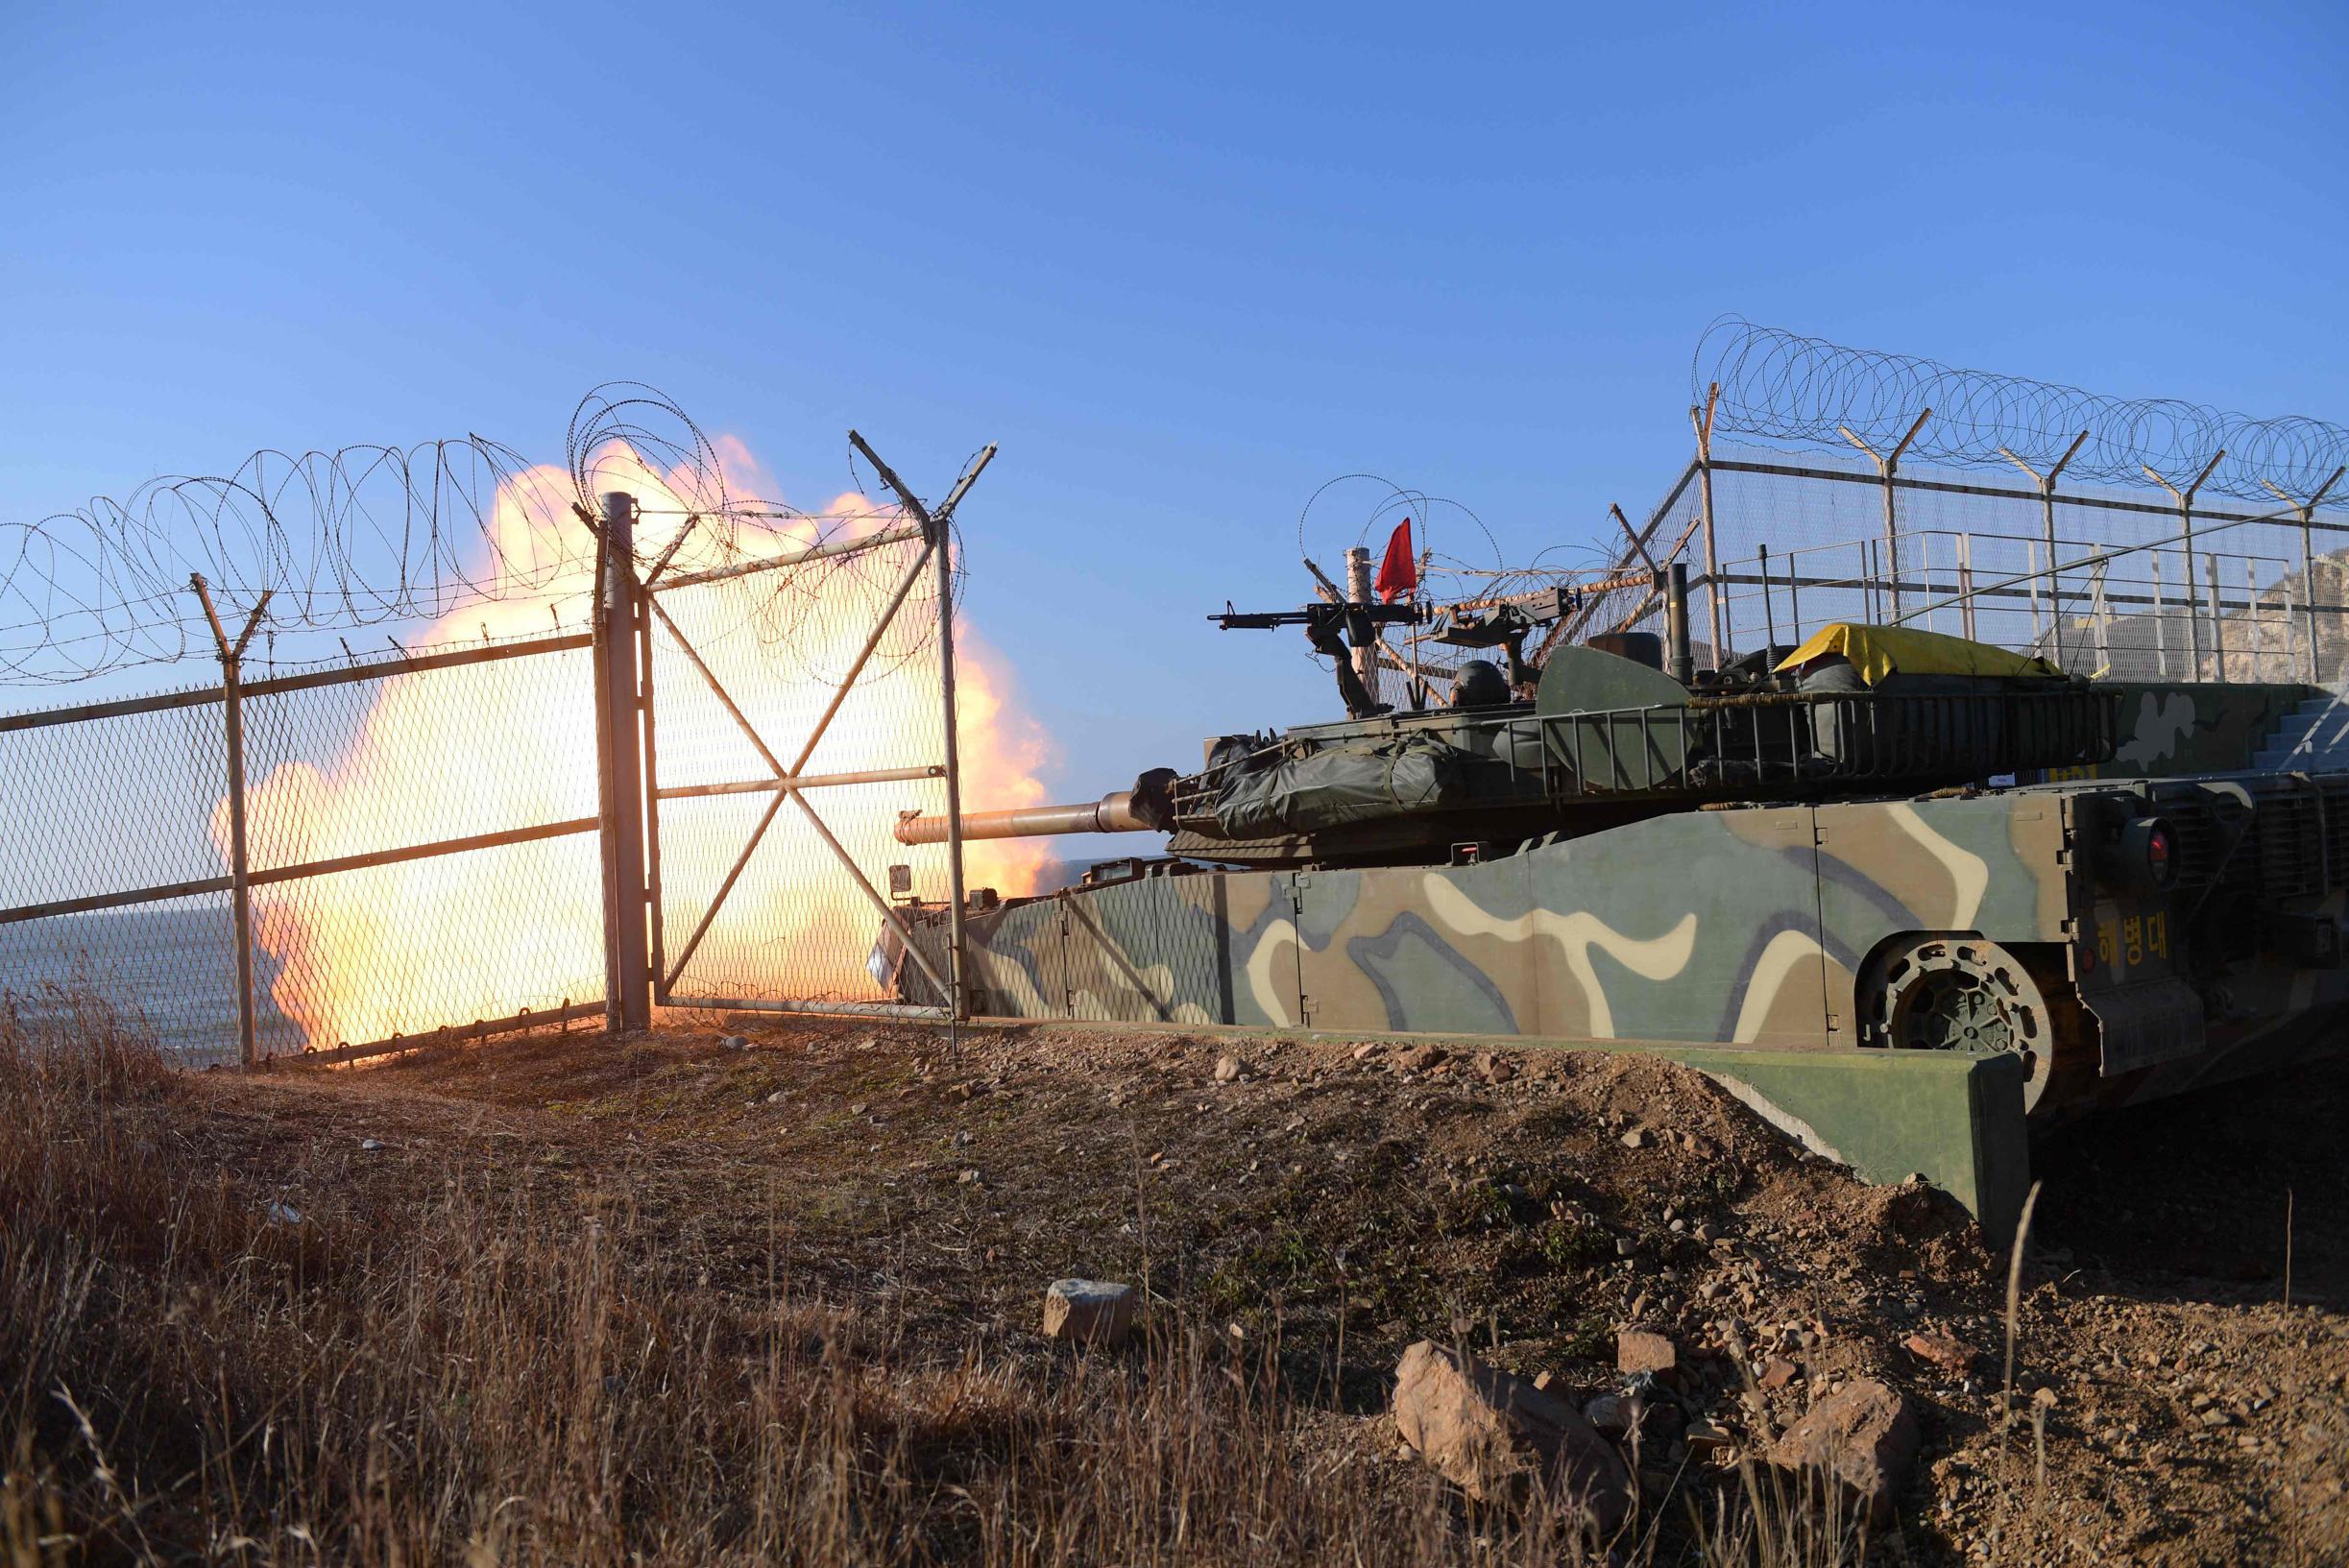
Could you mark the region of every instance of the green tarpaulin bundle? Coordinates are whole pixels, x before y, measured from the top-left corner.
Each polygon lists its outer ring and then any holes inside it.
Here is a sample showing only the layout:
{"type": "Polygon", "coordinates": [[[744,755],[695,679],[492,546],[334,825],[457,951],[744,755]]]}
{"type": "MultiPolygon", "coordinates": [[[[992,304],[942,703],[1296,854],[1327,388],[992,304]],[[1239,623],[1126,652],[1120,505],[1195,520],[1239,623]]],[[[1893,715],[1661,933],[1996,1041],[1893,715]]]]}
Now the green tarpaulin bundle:
{"type": "Polygon", "coordinates": [[[1214,806],[1220,832],[1233,839],[1247,839],[1310,832],[1341,825],[1457,805],[1465,791],[1469,753],[1428,736],[1404,736],[1334,744],[1299,754],[1285,754],[1269,766],[1235,775],[1223,786],[1214,806]]]}

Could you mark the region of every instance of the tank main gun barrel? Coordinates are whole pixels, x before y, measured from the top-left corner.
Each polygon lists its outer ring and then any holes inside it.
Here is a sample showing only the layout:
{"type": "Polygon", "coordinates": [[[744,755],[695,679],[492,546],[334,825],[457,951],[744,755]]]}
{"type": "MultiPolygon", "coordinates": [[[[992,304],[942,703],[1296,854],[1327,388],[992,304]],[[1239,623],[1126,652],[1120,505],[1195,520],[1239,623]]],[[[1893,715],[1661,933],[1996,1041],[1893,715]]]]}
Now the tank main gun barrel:
{"type": "MultiPolygon", "coordinates": [[[[1079,833],[1166,831],[1171,825],[1174,772],[1155,768],[1137,780],[1135,788],[1110,792],[1096,802],[962,813],[959,832],[964,840],[1059,835],[1079,833]]],[[[948,818],[943,814],[920,814],[909,810],[902,814],[892,828],[897,842],[909,845],[943,843],[948,839],[948,818]]]]}
{"type": "MultiPolygon", "coordinates": [[[[963,840],[1008,838],[1095,832],[1148,831],[1152,827],[1134,812],[1131,791],[1114,791],[1096,802],[963,813],[960,823],[963,840]]],[[[908,814],[901,816],[892,829],[898,842],[910,845],[944,843],[948,838],[948,818],[943,814],[908,814]]]]}

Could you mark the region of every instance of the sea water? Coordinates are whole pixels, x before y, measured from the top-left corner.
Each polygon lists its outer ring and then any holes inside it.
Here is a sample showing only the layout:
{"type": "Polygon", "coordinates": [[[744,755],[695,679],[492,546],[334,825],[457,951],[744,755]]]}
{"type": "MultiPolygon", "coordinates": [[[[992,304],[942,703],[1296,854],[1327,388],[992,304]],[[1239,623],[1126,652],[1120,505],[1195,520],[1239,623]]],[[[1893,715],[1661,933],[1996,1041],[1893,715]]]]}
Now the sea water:
{"type": "MultiPolygon", "coordinates": [[[[0,989],[21,1017],[37,1019],[71,1012],[70,993],[93,995],[188,1066],[233,1062],[237,1053],[237,1011],[232,924],[225,905],[206,907],[154,905],[54,917],[0,926],[0,989]]],[[[278,966],[255,946],[256,1036],[263,1053],[299,1051],[303,1042],[303,1030],[275,1006],[268,994],[278,966]]]]}

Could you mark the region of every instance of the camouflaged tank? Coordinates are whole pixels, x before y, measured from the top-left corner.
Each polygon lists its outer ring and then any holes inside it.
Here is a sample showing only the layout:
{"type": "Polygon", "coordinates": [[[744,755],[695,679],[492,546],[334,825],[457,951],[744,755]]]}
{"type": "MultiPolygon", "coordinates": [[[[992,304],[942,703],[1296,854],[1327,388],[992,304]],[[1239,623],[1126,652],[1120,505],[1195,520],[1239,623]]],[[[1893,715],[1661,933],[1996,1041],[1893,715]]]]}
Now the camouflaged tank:
{"type": "MultiPolygon", "coordinates": [[[[1265,736],[1218,737],[1198,774],[1156,773],[1093,806],[965,819],[966,832],[1159,831],[1166,852],[1095,865],[1078,885],[1034,898],[981,899],[966,919],[968,1008],[982,1016],[1545,1042],[1664,1050],[1706,1068],[1806,1141],[1886,1180],[1940,1164],[1994,1228],[2021,1195],[2015,1159],[1986,1148],[2089,1107],[2161,1095],[2288,1062],[2340,1041],[2349,1007],[2339,931],[2349,873],[2349,776],[2254,767],[2289,714],[2327,694],[2301,685],[2083,683],[2001,651],[1942,639],[1925,675],[1870,660],[1771,649],[1693,683],[1595,647],[1561,649],[1526,691],[1490,706],[1379,713],[1265,736]],[[1969,1084],[1940,1110],[1909,1097],[1955,1073],[1969,1084]]],[[[886,938],[882,955],[907,1001],[936,1004],[938,997],[886,938]]],[[[916,908],[909,929],[943,974],[943,911],[916,908]]],[[[908,817],[900,837],[934,840],[943,823],[908,817]]],[[[1857,627],[1852,648],[1882,647],[1883,634],[1857,627]]]]}

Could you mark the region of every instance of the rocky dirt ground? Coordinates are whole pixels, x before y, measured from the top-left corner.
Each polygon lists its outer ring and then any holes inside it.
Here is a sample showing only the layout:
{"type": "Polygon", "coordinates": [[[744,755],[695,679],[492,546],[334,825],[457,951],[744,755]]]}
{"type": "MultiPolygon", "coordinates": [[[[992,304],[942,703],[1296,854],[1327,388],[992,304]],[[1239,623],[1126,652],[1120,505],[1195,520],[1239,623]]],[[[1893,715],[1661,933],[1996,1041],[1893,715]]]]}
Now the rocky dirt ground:
{"type": "Polygon", "coordinates": [[[1424,1338],[1531,1378],[1580,1407],[1628,1387],[1618,1358],[1626,1331],[1657,1334],[1671,1369],[1629,1382],[1644,1411],[1624,1441],[1652,1502],[1721,1478],[1839,1386],[1877,1378],[1909,1398],[1922,1420],[1922,1454],[1898,1479],[1877,1554],[1887,1562],[2338,1563],[2349,1548],[2349,1154],[2339,1135],[2349,1064],[2329,1064],[2126,1113],[2058,1135],[2038,1155],[2044,1185],[2021,1286],[2012,1421],[2001,1421],[2007,1272],[1950,1201],[1926,1188],[1873,1189],[1790,1146],[1702,1076],[1638,1056],[1537,1051],[1447,1055],[1429,1048],[1040,1028],[965,1031],[744,1019],[692,1021],[619,1045],[576,1033],[424,1052],[377,1068],[209,1079],[186,1136],[293,1208],[326,1217],[428,1199],[451,1167],[491,1158],[519,1192],[619,1194],[638,1218],[676,1234],[703,1290],[758,1293],[777,1285],[882,1315],[937,1354],[1052,1355],[1037,1328],[1044,1285],[1066,1275],[1134,1282],[1149,1315],[1182,1315],[1276,1358],[1313,1415],[1309,1432],[1368,1486],[1417,1465],[1388,1412],[1398,1358],[1424,1338]]]}

